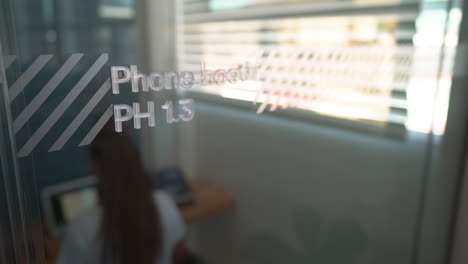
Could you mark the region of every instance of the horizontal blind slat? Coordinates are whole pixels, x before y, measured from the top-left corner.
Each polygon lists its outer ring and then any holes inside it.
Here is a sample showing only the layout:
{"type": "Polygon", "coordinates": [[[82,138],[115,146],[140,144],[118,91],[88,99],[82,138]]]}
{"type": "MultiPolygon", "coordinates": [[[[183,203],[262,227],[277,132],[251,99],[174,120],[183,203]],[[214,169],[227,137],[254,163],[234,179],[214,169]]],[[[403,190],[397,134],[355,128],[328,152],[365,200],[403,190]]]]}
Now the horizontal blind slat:
{"type": "MultiPolygon", "coordinates": [[[[177,31],[178,34],[199,33],[219,32],[220,31],[226,32],[249,31],[254,31],[272,29],[270,30],[278,29],[285,30],[306,27],[310,29],[315,28],[333,28],[346,22],[348,23],[359,22],[360,17],[341,16],[339,17],[326,18],[326,23],[324,23],[324,18],[292,18],[274,19],[248,20],[226,21],[210,22],[191,24],[186,24],[177,31]]],[[[414,22],[417,17],[417,12],[405,11],[406,12],[393,13],[389,13],[377,16],[371,15],[361,16],[367,18],[372,18],[382,23],[386,23],[396,21],[399,23],[411,24],[414,28],[414,22]]]]}
{"type": "Polygon", "coordinates": [[[301,4],[277,5],[262,7],[258,7],[218,12],[212,12],[198,13],[182,15],[185,23],[198,23],[218,21],[257,19],[267,18],[302,17],[306,17],[340,15],[347,15],[378,14],[418,12],[420,1],[411,1],[399,3],[374,3],[358,4],[351,2],[322,3],[320,4],[301,4]]]}
{"type": "MultiPolygon", "coordinates": [[[[209,0],[184,0],[184,5],[177,14],[182,24],[177,29],[177,63],[179,71],[190,71],[200,74],[200,63],[204,63],[212,69],[223,69],[260,58],[259,78],[256,82],[270,89],[277,87],[289,88],[294,87],[298,91],[298,83],[303,82],[310,95],[320,98],[309,110],[328,113],[334,115],[341,111],[343,115],[358,118],[397,124],[406,124],[406,91],[411,74],[415,74],[411,61],[413,51],[411,44],[416,31],[415,22],[419,9],[419,1],[395,2],[386,1],[359,3],[350,1],[327,3],[286,3],[282,0],[271,0],[253,1],[253,4],[233,10],[211,10],[212,6],[209,0]],[[264,51],[272,50],[281,54],[300,49],[329,47],[344,52],[364,52],[382,44],[377,43],[370,47],[366,42],[371,43],[380,36],[392,38],[394,42],[390,47],[382,46],[382,52],[389,52],[398,58],[391,59],[390,77],[375,69],[382,66],[379,61],[357,62],[350,64],[362,76],[361,80],[351,77],[340,71],[344,66],[338,61],[318,62],[299,61],[292,63],[299,67],[303,67],[313,72],[290,72],[285,70],[291,63],[278,58],[257,57],[264,51]],[[362,17],[372,20],[375,25],[375,35],[363,36],[361,32],[346,32],[350,25],[362,25],[362,17]],[[335,108],[335,112],[322,110],[327,108],[335,108]],[[313,40],[316,35],[319,39],[313,40]]],[[[237,97],[250,98],[260,92],[249,82],[244,84],[202,88],[207,92],[237,97]]]]}

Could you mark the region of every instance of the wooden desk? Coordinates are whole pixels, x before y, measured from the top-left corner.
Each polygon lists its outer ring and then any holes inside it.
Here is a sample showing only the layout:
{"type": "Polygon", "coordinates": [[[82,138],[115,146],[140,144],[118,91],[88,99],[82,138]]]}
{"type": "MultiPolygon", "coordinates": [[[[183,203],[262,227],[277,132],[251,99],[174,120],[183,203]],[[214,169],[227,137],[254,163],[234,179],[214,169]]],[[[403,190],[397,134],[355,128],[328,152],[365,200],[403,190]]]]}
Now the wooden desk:
{"type": "MultiPolygon", "coordinates": [[[[232,208],[235,206],[235,199],[223,190],[219,188],[200,180],[193,179],[189,181],[194,195],[194,203],[181,208],[181,213],[184,219],[187,224],[192,224],[232,208]]],[[[44,227],[44,244],[47,263],[54,263],[58,255],[59,245],[57,241],[51,237],[44,227]]],[[[38,236],[42,232],[36,232],[38,236]]],[[[39,238],[38,241],[43,240],[39,238]]]]}
{"type": "Polygon", "coordinates": [[[184,219],[187,224],[191,224],[204,219],[211,216],[222,212],[235,206],[235,200],[232,196],[221,189],[213,186],[203,181],[199,180],[191,180],[190,183],[194,196],[194,204],[182,207],[181,212],[184,219]]]}

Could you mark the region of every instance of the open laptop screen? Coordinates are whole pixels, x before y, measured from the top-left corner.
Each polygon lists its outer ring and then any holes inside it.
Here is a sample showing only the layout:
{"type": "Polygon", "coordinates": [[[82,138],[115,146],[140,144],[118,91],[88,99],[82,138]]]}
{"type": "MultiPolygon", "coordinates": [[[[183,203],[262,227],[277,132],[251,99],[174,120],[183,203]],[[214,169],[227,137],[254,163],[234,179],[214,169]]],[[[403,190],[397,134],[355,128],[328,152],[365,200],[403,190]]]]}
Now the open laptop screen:
{"type": "Polygon", "coordinates": [[[58,225],[62,225],[67,223],[73,219],[85,210],[93,207],[97,204],[98,198],[97,190],[94,186],[91,186],[56,194],[51,197],[52,200],[53,210],[55,221],[58,225]]]}

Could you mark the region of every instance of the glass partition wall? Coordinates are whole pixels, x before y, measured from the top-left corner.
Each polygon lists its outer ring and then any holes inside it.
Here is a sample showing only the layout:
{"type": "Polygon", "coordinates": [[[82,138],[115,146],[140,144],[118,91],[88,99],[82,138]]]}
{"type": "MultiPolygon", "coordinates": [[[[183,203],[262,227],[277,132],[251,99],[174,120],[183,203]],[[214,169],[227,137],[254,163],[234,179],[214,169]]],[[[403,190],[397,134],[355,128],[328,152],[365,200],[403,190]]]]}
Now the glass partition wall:
{"type": "Polygon", "coordinates": [[[459,184],[462,176],[467,114],[466,67],[464,6],[462,0],[432,1],[387,0],[311,1],[238,0],[234,1],[202,0],[76,0],[0,0],[0,78],[1,92],[0,263],[73,263],[104,263],[108,252],[112,264],[131,260],[156,263],[187,263],[195,259],[201,263],[450,264],[459,184]],[[156,207],[145,207],[145,192],[161,193],[163,179],[184,175],[165,189],[179,206],[173,213],[156,198],[156,207]],[[183,186],[189,186],[192,203],[180,204],[183,186]],[[233,206],[221,211],[223,194],[230,194],[233,206]],[[132,245],[133,239],[143,246],[137,251],[132,245]],[[214,189],[200,189],[205,183],[214,189]],[[87,212],[98,212],[88,219],[87,212]]]}

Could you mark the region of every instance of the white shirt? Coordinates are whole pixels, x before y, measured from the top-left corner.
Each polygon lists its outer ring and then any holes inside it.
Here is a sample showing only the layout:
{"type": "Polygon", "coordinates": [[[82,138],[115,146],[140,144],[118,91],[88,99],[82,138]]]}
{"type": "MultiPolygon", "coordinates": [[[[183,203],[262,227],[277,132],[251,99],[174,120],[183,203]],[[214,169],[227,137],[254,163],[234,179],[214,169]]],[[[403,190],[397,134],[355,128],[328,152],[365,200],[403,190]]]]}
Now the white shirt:
{"type": "MultiPolygon", "coordinates": [[[[64,239],[62,243],[57,263],[60,264],[99,264],[101,259],[100,256],[101,247],[98,238],[101,210],[97,207],[87,211],[72,221],[68,225],[64,239]]],[[[159,212],[163,240],[162,243],[162,254],[156,259],[154,263],[161,264],[168,264],[172,263],[172,258],[174,247],[185,237],[186,228],[175,203],[171,197],[164,192],[158,191],[153,196],[159,212]]]]}

